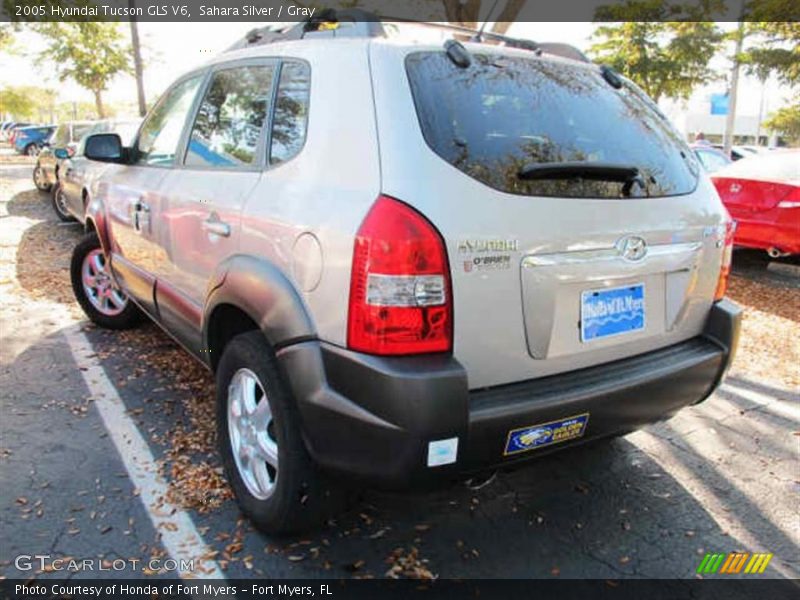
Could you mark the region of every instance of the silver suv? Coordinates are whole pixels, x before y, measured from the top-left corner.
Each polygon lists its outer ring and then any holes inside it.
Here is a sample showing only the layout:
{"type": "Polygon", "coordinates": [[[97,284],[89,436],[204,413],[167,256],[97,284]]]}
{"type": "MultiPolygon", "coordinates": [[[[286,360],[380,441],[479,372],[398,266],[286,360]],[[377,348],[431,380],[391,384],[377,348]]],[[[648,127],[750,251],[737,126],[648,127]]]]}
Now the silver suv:
{"type": "Polygon", "coordinates": [[[472,37],[460,30],[340,20],[302,23],[283,32],[255,31],[241,45],[178,80],[151,110],[130,148],[112,134],[93,135],[86,140],[86,157],[112,163],[93,187],[86,217],[88,233],[73,252],[72,281],[75,293],[91,321],[120,330],[148,315],[216,375],[219,447],[230,482],[244,512],[265,532],[310,528],[341,504],[343,479],[396,488],[505,467],[589,440],[628,432],[706,399],[721,381],[735,350],[740,318],[738,307],[723,298],[730,261],[732,226],[717,194],[692,153],[645,94],[611,70],[583,61],[576,51],[496,36],[472,37]],[[413,40],[431,31],[445,40],[413,40]]]}

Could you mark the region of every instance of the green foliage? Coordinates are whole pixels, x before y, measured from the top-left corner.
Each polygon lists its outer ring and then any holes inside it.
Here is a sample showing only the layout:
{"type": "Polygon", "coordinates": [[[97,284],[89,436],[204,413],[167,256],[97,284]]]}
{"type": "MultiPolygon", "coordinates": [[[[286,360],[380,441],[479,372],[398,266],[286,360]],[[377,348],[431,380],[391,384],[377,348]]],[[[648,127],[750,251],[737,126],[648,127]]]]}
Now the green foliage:
{"type": "Polygon", "coordinates": [[[748,32],[753,43],[740,58],[748,67],[748,71],[763,79],[770,75],[776,75],[782,82],[794,87],[800,86],[800,22],[800,4],[795,0],[752,0],[749,5],[749,17],[758,21],[748,23],[748,32]]]}
{"type": "Polygon", "coordinates": [[[116,23],[92,22],[64,22],[41,23],[37,25],[37,31],[47,39],[49,45],[40,55],[40,61],[49,61],[54,64],[61,80],[71,79],[94,94],[98,118],[106,117],[101,95],[117,75],[131,72],[130,50],[116,23]]]}
{"type": "Polygon", "coordinates": [[[12,48],[13,44],[14,36],[13,38],[14,31],[13,26],[8,24],[0,24],[0,51],[8,52],[12,48]]]}
{"type": "Polygon", "coordinates": [[[9,114],[20,120],[30,120],[47,121],[51,118],[57,94],[55,90],[29,86],[8,86],[0,90],[0,114],[9,114]]]}
{"type": "Polygon", "coordinates": [[[789,106],[782,108],[771,114],[769,118],[764,122],[764,126],[769,130],[779,134],[787,138],[790,143],[794,145],[800,144],[800,104],[789,106]]]}
{"type": "Polygon", "coordinates": [[[593,34],[594,43],[588,52],[599,62],[609,65],[639,85],[655,102],[664,97],[683,99],[688,98],[696,86],[717,78],[716,73],[707,65],[720,46],[723,39],[722,31],[712,22],[707,20],[719,6],[718,2],[709,0],[698,6],[672,4],[662,0],[628,0],[623,4],[600,7],[596,13],[596,19],[617,22],[598,26],[593,34]]]}

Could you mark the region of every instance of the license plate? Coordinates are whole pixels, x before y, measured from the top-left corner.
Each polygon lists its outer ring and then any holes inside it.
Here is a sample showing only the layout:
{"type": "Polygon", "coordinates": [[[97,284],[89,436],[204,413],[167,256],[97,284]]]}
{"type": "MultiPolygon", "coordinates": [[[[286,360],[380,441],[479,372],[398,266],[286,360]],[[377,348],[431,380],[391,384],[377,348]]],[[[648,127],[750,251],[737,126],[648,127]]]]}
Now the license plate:
{"type": "Polygon", "coordinates": [[[581,298],[581,341],[585,342],[643,330],[645,325],[644,283],[640,283],[621,287],[583,291],[581,298]]]}

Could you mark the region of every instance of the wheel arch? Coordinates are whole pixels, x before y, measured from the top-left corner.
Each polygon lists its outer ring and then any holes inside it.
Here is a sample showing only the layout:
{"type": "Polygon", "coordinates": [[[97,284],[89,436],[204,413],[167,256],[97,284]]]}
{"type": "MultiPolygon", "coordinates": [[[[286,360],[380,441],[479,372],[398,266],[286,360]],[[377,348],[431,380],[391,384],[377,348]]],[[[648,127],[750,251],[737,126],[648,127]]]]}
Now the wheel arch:
{"type": "Polygon", "coordinates": [[[101,201],[96,197],[86,196],[91,198],[85,209],[85,218],[84,227],[87,232],[94,230],[98,235],[103,250],[107,257],[110,253],[111,245],[106,222],[104,208],[101,201]]]}
{"type": "Polygon", "coordinates": [[[291,282],[278,267],[264,259],[247,255],[237,255],[225,261],[212,278],[203,315],[203,351],[208,353],[208,363],[215,371],[226,343],[236,335],[252,330],[260,330],[270,345],[275,349],[297,342],[316,338],[316,330],[304,301],[291,282]]]}

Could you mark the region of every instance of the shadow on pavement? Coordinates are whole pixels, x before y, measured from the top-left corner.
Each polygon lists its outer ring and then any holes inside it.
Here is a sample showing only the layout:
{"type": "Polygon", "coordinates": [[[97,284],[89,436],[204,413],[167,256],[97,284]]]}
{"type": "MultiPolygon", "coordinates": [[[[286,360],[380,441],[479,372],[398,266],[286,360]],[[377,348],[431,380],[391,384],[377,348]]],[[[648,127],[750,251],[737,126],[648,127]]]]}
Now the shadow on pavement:
{"type": "MultiPolygon", "coordinates": [[[[463,482],[432,491],[406,493],[364,492],[355,506],[316,532],[291,538],[271,538],[256,532],[244,521],[231,499],[208,511],[190,510],[207,544],[218,551],[230,577],[251,577],[260,573],[273,577],[318,577],[383,576],[398,557],[412,557],[409,563],[443,577],[495,578],[574,577],[691,577],[706,551],[754,550],[722,528],[700,500],[646,453],[624,438],[574,448],[541,458],[520,469],[499,474],[488,485],[472,490],[463,482]]],[[[157,457],[164,457],[174,431],[193,426],[189,407],[210,383],[207,377],[186,374],[186,364],[173,360],[172,352],[182,352],[154,327],[148,325],[136,336],[93,330],[87,332],[100,360],[157,457]],[[173,367],[155,368],[144,359],[133,363],[130,356],[146,356],[149,349],[138,341],[145,338],[173,367]],[[167,387],[173,379],[180,385],[167,387]]],[[[100,451],[92,440],[75,439],[73,420],[83,418],[57,406],[64,399],[64,385],[41,386],[32,375],[46,360],[40,353],[45,346],[51,354],[64,343],[52,337],[37,342],[17,358],[13,366],[15,396],[26,395],[31,409],[55,401],[60,425],[37,437],[54,470],[74,470],[71,457],[57,448],[86,444],[81,453],[91,457],[81,478],[107,480],[118,475],[120,461],[114,452],[100,451]]],[[[791,541],[713,462],[681,443],[659,459],[678,462],[708,484],[712,493],[726,508],[729,517],[741,521],[758,542],[781,559],[788,557],[791,541]]],[[[100,538],[96,529],[80,529],[84,545],[100,540],[107,546],[124,533],[116,528],[100,538]]],[[[108,497],[104,510],[131,510],[132,498],[108,497]]],[[[14,453],[25,454],[24,436],[13,436],[14,453]]],[[[95,409],[83,397],[71,397],[69,401],[87,405],[91,419],[95,409]]],[[[3,505],[14,504],[6,490],[3,505]]]]}

